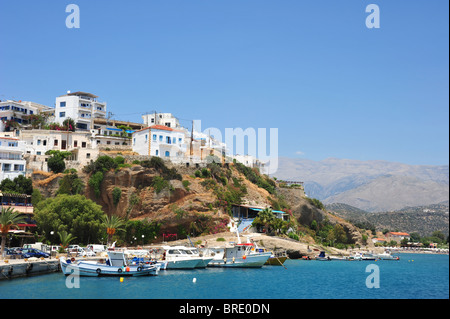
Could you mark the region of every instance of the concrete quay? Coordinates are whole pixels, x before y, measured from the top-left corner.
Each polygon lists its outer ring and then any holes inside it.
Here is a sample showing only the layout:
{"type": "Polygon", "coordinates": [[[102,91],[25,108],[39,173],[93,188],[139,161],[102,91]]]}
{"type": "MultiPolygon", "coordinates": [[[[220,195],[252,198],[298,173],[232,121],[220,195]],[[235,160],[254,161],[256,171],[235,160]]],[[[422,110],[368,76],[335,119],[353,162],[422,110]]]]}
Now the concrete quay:
{"type": "Polygon", "coordinates": [[[55,272],[59,272],[60,268],[59,259],[49,259],[47,258],[43,260],[35,258],[35,259],[30,258],[26,261],[23,259],[14,259],[0,260],[0,280],[10,279],[15,278],[55,272]]]}

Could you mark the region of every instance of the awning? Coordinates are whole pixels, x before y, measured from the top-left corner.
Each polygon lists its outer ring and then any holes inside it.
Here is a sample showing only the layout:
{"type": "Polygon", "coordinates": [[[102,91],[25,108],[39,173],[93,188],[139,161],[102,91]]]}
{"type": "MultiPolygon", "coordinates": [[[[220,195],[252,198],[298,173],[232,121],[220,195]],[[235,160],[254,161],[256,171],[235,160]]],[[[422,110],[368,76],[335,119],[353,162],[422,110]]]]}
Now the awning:
{"type": "MultiPolygon", "coordinates": [[[[282,211],[272,210],[273,213],[282,214],[288,214],[282,211]]],[[[248,207],[250,209],[257,211],[262,211],[263,209],[258,208],[254,208],[248,207]]]]}
{"type": "Polygon", "coordinates": [[[122,129],[114,128],[106,128],[106,130],[115,131],[123,132],[122,131],[122,129]]]}

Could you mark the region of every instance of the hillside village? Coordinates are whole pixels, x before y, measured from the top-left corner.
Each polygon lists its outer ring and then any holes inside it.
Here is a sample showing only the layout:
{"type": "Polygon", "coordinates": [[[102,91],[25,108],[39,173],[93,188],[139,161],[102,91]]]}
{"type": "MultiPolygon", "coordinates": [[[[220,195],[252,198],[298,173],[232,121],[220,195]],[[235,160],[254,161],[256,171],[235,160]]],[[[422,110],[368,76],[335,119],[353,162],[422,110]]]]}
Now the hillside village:
{"type": "MultiPolygon", "coordinates": [[[[55,98],[55,108],[28,101],[0,101],[0,181],[16,179],[21,176],[31,178],[33,187],[43,199],[55,197],[68,180],[76,181],[85,186],[70,194],[80,194],[98,204],[107,215],[116,215],[127,220],[147,220],[154,226],[152,240],[164,241],[169,237],[176,239],[199,235],[229,232],[237,229],[241,232],[251,228],[262,233],[274,233],[296,241],[301,240],[304,254],[313,253],[308,246],[317,244],[342,248],[351,247],[373,247],[381,236],[389,241],[393,239],[361,230],[345,220],[326,212],[321,202],[305,197],[302,181],[277,181],[264,174],[265,163],[250,155],[234,155],[226,145],[209,134],[181,126],[177,117],[170,113],[147,113],[142,116],[142,123],[134,123],[110,118],[106,102],[100,102],[95,94],[84,92],[69,92],[55,98]],[[278,221],[262,221],[260,213],[269,207],[278,221]],[[60,155],[63,159],[64,171],[56,172],[51,161],[60,155]],[[101,178],[96,181],[99,165],[111,165],[100,174],[101,178]],[[254,220],[260,223],[255,227],[254,220]]],[[[2,207],[13,207],[18,211],[29,216],[28,221],[18,230],[11,230],[14,234],[32,238],[36,228],[32,194],[22,194],[1,189],[2,207]]],[[[117,239],[127,244],[134,240],[124,237],[117,239]]],[[[299,248],[294,248],[290,254],[299,256],[299,248]]],[[[142,243],[149,242],[149,236],[142,235],[142,243]]],[[[405,234],[400,238],[393,238],[397,243],[409,235],[405,234]]]]}

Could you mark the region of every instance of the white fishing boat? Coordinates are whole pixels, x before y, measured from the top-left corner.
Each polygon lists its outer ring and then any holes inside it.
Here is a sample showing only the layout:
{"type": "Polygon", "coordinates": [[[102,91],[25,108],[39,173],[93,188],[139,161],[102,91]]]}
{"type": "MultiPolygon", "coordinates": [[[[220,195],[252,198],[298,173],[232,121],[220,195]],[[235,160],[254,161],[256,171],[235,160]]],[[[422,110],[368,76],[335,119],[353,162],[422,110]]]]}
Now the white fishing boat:
{"type": "Polygon", "coordinates": [[[260,252],[256,247],[254,243],[249,242],[245,243],[241,243],[238,231],[237,233],[238,239],[238,243],[228,247],[215,248],[209,249],[209,253],[214,254],[212,261],[207,265],[210,267],[242,268],[257,268],[262,267],[271,256],[273,254],[270,252],[260,252]]]}
{"type": "Polygon", "coordinates": [[[197,248],[193,247],[180,247],[180,249],[184,250],[188,256],[193,256],[191,257],[199,260],[197,266],[194,268],[206,268],[207,264],[212,261],[213,257],[208,256],[204,256],[197,248]]]}
{"type": "Polygon", "coordinates": [[[61,256],[60,261],[61,269],[64,275],[70,275],[76,273],[82,276],[90,276],[94,277],[105,276],[136,276],[157,275],[160,269],[160,266],[156,264],[145,264],[145,263],[133,265],[127,263],[124,252],[118,251],[108,251],[106,261],[100,260],[101,261],[91,260],[83,260],[67,259],[61,256]]]}
{"type": "Polygon", "coordinates": [[[196,257],[189,254],[183,249],[178,246],[173,247],[169,246],[161,246],[164,250],[161,260],[163,262],[167,262],[167,266],[166,269],[192,269],[197,268],[198,265],[205,263],[204,259],[201,257],[196,258],[196,257]]]}
{"type": "Polygon", "coordinates": [[[386,251],[380,254],[377,254],[377,258],[381,260],[397,260],[401,259],[397,256],[393,256],[390,252],[386,251]]]}

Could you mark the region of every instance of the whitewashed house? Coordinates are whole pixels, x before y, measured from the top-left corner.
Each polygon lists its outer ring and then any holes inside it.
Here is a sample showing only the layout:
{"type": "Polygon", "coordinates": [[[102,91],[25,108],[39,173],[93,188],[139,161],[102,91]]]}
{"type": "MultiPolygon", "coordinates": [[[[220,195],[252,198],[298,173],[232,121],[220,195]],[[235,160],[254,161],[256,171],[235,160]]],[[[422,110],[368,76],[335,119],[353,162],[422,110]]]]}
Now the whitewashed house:
{"type": "Polygon", "coordinates": [[[43,112],[48,112],[49,110],[53,110],[52,108],[38,103],[27,101],[16,101],[9,100],[5,101],[0,101],[0,131],[11,131],[16,128],[11,126],[11,122],[15,122],[19,124],[23,127],[30,124],[29,116],[39,114],[43,112]]]}
{"type": "Polygon", "coordinates": [[[187,149],[187,145],[185,142],[185,131],[175,129],[162,125],[154,125],[134,132],[132,136],[132,150],[140,155],[156,156],[176,162],[184,160],[185,154],[187,149]]]}
{"type": "Polygon", "coordinates": [[[71,93],[68,90],[68,93],[64,95],[56,97],[55,108],[55,121],[61,125],[66,119],[70,118],[74,120],[76,124],[76,129],[81,130],[89,130],[94,127],[93,123],[95,118],[106,118],[106,102],[100,102],[97,100],[98,96],[85,92],[77,92],[71,93]]]}
{"type": "Polygon", "coordinates": [[[26,162],[23,156],[25,151],[25,143],[18,138],[12,137],[8,137],[0,136],[0,182],[4,179],[8,178],[12,180],[20,175],[25,175],[26,171],[26,162]]]}

